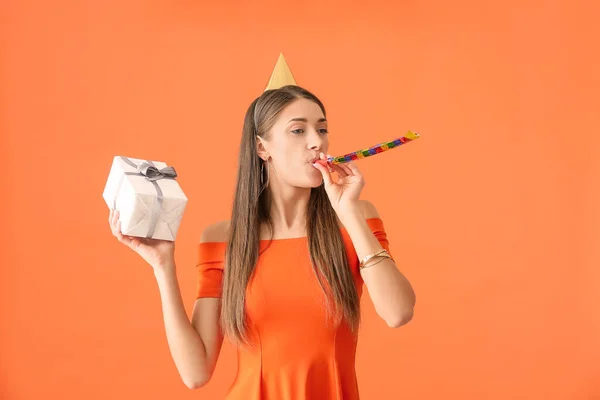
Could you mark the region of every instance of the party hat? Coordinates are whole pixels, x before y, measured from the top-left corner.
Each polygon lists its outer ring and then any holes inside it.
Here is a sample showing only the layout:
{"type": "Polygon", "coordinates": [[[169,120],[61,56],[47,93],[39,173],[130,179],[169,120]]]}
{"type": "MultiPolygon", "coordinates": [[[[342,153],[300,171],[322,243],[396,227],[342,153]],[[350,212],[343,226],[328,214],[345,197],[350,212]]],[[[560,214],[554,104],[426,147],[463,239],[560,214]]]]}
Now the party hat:
{"type": "Polygon", "coordinates": [[[292,74],[282,53],[280,53],[279,57],[273,71],[267,86],[265,90],[276,89],[286,85],[296,85],[296,82],[292,74]]]}

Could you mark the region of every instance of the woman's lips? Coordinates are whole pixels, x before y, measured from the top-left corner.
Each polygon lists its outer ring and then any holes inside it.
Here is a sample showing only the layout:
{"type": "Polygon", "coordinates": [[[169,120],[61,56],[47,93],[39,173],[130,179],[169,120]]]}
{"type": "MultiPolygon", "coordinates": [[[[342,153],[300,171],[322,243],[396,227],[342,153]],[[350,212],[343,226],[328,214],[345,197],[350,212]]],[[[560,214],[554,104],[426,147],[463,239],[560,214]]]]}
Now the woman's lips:
{"type": "Polygon", "coordinates": [[[316,163],[318,163],[324,166],[327,166],[327,160],[318,159],[314,161],[313,164],[316,163]]]}

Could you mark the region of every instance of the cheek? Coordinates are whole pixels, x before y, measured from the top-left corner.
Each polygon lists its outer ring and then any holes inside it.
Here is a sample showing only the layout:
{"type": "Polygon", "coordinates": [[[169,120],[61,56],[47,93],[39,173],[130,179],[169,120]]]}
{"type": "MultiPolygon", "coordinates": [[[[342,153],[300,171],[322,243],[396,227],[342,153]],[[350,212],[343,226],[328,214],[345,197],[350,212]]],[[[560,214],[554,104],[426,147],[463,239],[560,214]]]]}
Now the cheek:
{"type": "Polygon", "coordinates": [[[281,167],[281,171],[287,180],[294,181],[300,179],[307,174],[308,171],[310,171],[308,167],[315,168],[304,162],[303,164],[301,160],[292,159],[284,160],[284,164],[281,167]]]}
{"type": "Polygon", "coordinates": [[[303,160],[294,159],[288,161],[283,165],[280,168],[281,175],[284,180],[290,184],[297,186],[303,186],[311,181],[315,176],[319,176],[320,172],[315,168],[303,160]]]}
{"type": "Polygon", "coordinates": [[[328,135],[324,135],[326,136],[323,136],[322,149],[324,150],[322,150],[326,155],[329,150],[329,139],[328,135]]]}

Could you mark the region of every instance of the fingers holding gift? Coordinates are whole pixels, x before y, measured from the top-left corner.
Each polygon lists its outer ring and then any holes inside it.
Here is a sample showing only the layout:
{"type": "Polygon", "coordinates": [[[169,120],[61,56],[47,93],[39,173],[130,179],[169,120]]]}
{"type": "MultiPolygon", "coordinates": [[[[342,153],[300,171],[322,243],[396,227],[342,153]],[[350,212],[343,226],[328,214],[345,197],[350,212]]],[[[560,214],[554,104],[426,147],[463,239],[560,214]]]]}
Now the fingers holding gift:
{"type": "Polygon", "coordinates": [[[130,246],[134,243],[135,239],[132,237],[122,234],[121,223],[119,219],[120,214],[118,210],[110,209],[109,220],[112,234],[121,242],[129,246],[130,246]]]}

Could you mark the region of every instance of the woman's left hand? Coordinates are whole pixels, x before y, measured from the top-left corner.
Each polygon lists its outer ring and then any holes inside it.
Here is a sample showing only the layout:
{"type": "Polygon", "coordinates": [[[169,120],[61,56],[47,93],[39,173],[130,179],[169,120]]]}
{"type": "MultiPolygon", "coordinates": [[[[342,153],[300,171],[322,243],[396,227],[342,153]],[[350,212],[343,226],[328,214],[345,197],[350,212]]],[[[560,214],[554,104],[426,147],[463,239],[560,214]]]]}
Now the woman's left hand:
{"type": "Polygon", "coordinates": [[[365,181],[357,166],[352,162],[341,164],[332,164],[327,162],[327,157],[321,152],[320,160],[312,165],[321,172],[324,180],[324,186],[333,208],[337,212],[354,207],[358,204],[360,193],[365,184],[365,181]],[[338,178],[336,182],[333,181],[331,173],[333,171],[337,172],[338,178]]]}

